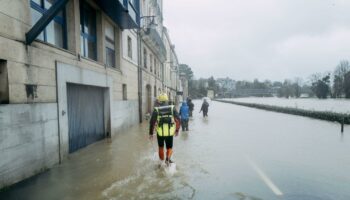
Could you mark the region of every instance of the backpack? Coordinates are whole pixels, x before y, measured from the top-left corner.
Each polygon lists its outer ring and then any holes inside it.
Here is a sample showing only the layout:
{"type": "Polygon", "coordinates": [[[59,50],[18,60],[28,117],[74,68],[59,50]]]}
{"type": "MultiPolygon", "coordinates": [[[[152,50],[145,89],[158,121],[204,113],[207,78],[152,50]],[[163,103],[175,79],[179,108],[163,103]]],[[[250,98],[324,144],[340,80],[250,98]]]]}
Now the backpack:
{"type": "Polygon", "coordinates": [[[157,121],[158,128],[157,131],[159,135],[164,136],[170,136],[174,134],[175,126],[175,122],[173,114],[174,108],[174,106],[160,106],[162,107],[157,107],[155,108],[158,114],[157,121]],[[164,128],[165,130],[166,128],[165,132],[169,132],[168,133],[164,133],[164,128]],[[161,129],[163,130],[160,130],[161,129]]]}

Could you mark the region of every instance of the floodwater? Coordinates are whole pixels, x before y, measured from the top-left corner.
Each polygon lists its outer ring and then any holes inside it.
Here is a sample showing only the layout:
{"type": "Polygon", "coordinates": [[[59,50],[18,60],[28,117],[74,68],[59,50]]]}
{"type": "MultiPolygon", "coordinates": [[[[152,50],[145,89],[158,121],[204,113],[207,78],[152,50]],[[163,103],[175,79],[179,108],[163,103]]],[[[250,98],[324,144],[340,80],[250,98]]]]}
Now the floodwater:
{"type": "Polygon", "coordinates": [[[310,110],[321,111],[334,112],[341,113],[350,114],[350,99],[333,99],[303,98],[289,98],[267,97],[247,97],[245,98],[228,98],[224,100],[230,100],[238,102],[249,103],[254,103],[258,104],[271,105],[285,107],[296,108],[310,110]]]}
{"type": "Polygon", "coordinates": [[[189,125],[190,131],[182,133],[174,140],[174,154],[173,159],[176,163],[176,169],[158,168],[158,162],[155,156],[156,146],[156,139],[152,142],[147,139],[148,127],[146,123],[132,128],[127,132],[121,133],[111,141],[107,140],[101,141],[70,155],[68,160],[44,173],[21,183],[0,194],[0,199],[165,199],[226,199],[249,200],[350,200],[350,127],[345,125],[345,132],[341,134],[339,124],[290,115],[272,112],[217,102],[212,102],[209,108],[209,117],[205,119],[199,114],[200,102],[196,101],[194,116],[189,125]]]}

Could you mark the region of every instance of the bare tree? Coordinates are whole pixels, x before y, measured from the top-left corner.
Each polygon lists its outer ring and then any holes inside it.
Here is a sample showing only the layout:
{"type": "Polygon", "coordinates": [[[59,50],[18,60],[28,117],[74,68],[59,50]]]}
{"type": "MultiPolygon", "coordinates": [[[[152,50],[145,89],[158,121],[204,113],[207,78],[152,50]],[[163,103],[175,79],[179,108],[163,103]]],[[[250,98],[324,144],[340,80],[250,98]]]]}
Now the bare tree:
{"type": "Polygon", "coordinates": [[[326,74],[327,75],[323,76],[320,77],[314,74],[313,78],[317,78],[318,77],[318,81],[317,79],[312,79],[312,84],[311,88],[312,90],[318,98],[327,98],[330,93],[330,74],[326,74]]]}
{"type": "Polygon", "coordinates": [[[345,74],[344,79],[344,90],[345,96],[346,98],[350,98],[350,70],[349,72],[345,74]]]}
{"type": "Polygon", "coordinates": [[[349,61],[345,60],[342,60],[336,67],[333,73],[333,96],[336,97],[341,97],[345,92],[345,78],[346,74],[350,71],[350,66],[349,61]]]}
{"type": "Polygon", "coordinates": [[[303,81],[302,78],[298,77],[297,76],[294,80],[293,87],[294,91],[294,95],[297,99],[298,98],[301,96],[301,89],[303,81]]]}
{"type": "Polygon", "coordinates": [[[344,77],[346,73],[350,71],[350,65],[349,61],[345,60],[342,60],[336,67],[335,72],[334,70],[334,75],[341,76],[339,77],[344,77]]]}

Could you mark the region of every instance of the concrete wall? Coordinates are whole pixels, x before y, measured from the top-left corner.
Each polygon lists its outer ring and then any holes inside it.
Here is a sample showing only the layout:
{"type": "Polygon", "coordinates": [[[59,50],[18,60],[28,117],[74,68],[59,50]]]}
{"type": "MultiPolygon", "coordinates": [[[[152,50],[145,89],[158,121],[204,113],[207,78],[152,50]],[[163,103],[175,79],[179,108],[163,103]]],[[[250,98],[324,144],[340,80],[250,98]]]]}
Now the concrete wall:
{"type": "Polygon", "coordinates": [[[0,165],[0,188],[15,183],[33,175],[43,170],[51,167],[59,161],[57,106],[57,103],[41,103],[39,104],[27,104],[5,105],[0,105],[0,150],[1,154],[0,165]]]}
{"type": "Polygon", "coordinates": [[[114,110],[112,118],[112,137],[114,136],[119,132],[128,128],[133,125],[137,124],[139,119],[138,112],[138,101],[136,100],[131,100],[127,101],[114,101],[113,104],[113,108],[114,110]]]}

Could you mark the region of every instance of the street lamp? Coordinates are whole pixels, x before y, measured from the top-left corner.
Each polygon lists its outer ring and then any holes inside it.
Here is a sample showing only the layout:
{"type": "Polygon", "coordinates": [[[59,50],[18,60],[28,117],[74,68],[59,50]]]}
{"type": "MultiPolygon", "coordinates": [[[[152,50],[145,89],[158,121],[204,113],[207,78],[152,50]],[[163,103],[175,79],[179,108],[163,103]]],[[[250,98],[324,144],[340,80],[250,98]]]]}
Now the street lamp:
{"type": "Polygon", "coordinates": [[[152,15],[150,16],[141,16],[140,19],[142,23],[142,19],[151,19],[149,25],[148,23],[148,27],[144,26],[145,27],[141,27],[141,29],[144,28],[154,28],[159,25],[154,22],[155,18],[156,17],[158,16],[152,15]]]}

